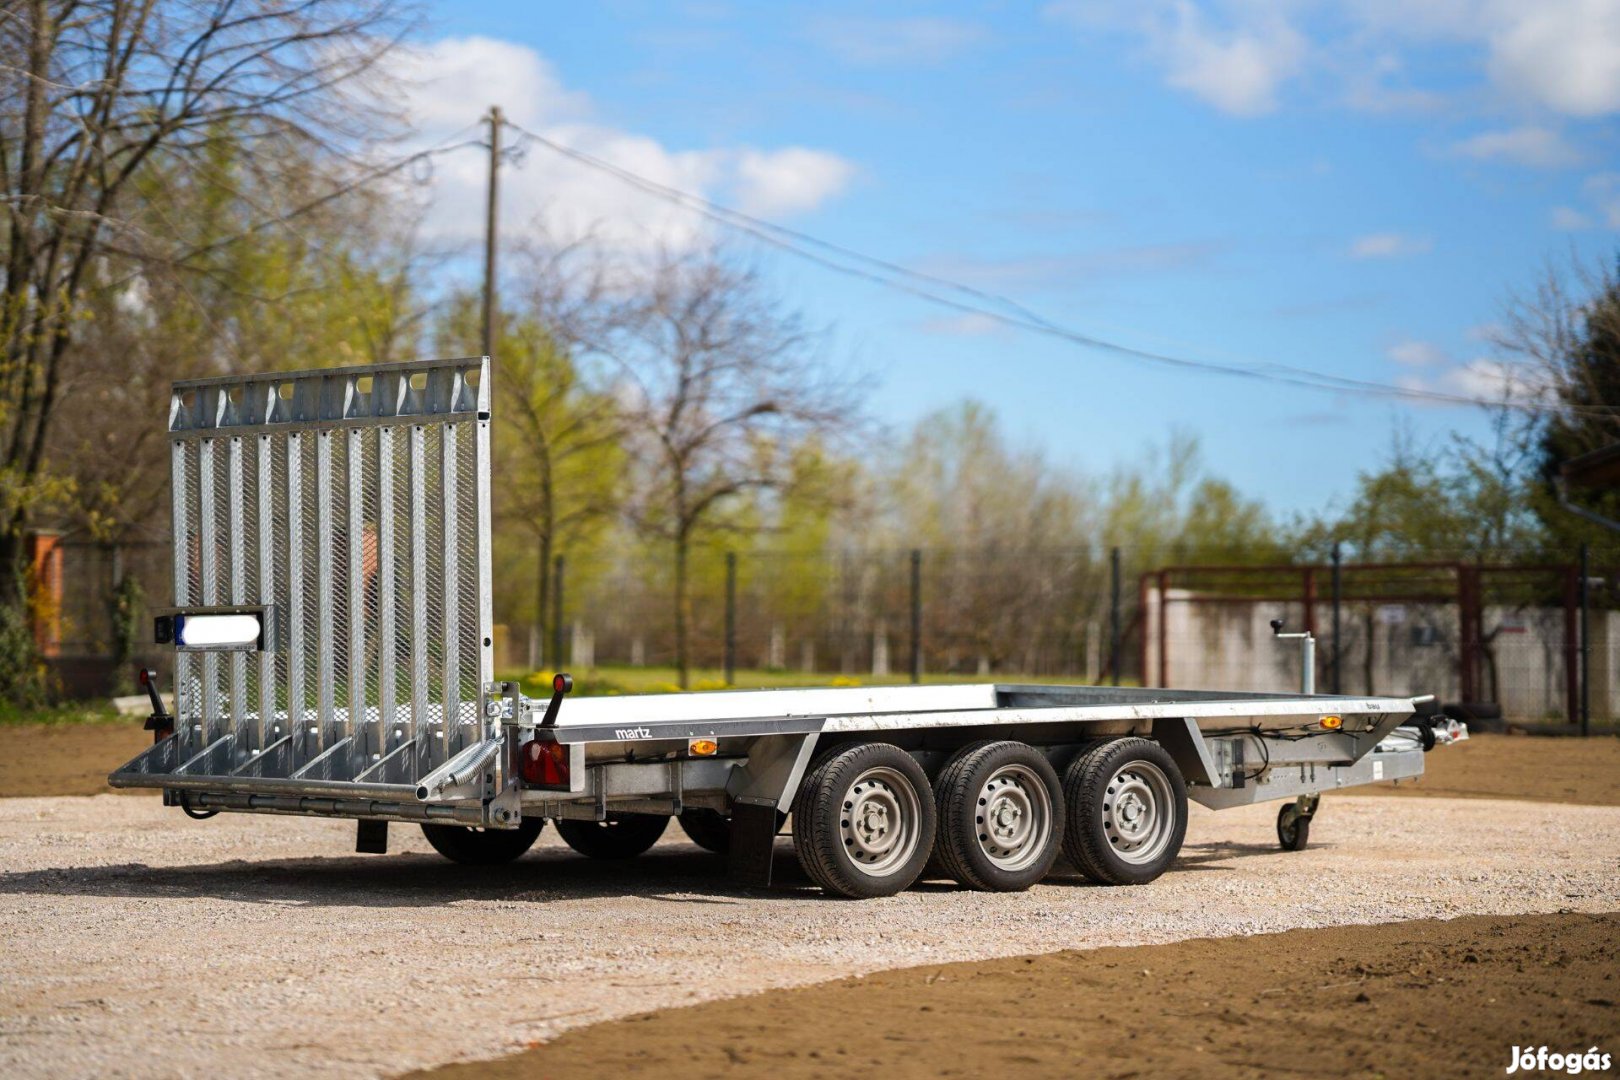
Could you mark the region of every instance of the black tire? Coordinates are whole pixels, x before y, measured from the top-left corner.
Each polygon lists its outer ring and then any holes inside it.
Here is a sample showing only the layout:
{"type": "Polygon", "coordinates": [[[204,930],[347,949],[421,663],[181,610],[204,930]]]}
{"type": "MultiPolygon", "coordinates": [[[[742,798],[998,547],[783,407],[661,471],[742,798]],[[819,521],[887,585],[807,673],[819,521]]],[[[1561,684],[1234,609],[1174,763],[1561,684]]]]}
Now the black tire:
{"type": "Polygon", "coordinates": [[[1064,818],[1064,796],[1057,773],[1045,757],[1029,745],[1014,741],[988,741],[964,747],[945,765],[934,785],[938,822],[933,857],[945,874],[963,885],[979,890],[1008,892],[1025,890],[1047,875],[1060,850],[1064,818]]]}
{"type": "Polygon", "coordinates": [[[606,821],[558,819],[556,825],[558,833],[571,849],[580,854],[594,859],[617,860],[633,858],[645,852],[662,836],[669,822],[669,816],[652,814],[624,813],[609,815],[606,821]]]}
{"type": "Polygon", "coordinates": [[[1185,782],[1170,755],[1154,741],[1135,737],[1109,740],[1078,754],[1065,771],[1064,792],[1067,809],[1063,846],[1064,855],[1083,875],[1100,883],[1114,885],[1144,884],[1158,878],[1174,861],[1184,840],[1187,818],[1185,782]]]}
{"type": "Polygon", "coordinates": [[[695,808],[683,811],[678,818],[679,825],[688,838],[700,847],[712,853],[724,855],[729,852],[730,836],[730,820],[714,809],[695,808]]]}
{"type": "Polygon", "coordinates": [[[527,852],[536,841],[545,823],[545,818],[525,817],[517,829],[486,829],[456,825],[422,824],[421,828],[430,845],[441,855],[457,863],[468,865],[498,865],[513,861],[527,852]]]}
{"type": "Polygon", "coordinates": [[[923,770],[911,756],[888,743],[865,743],[832,752],[816,763],[802,782],[792,808],[794,847],[806,874],[826,892],[849,898],[874,898],[897,894],[910,886],[921,873],[931,854],[936,828],[934,797],[923,770]]]}
{"type": "Polygon", "coordinates": [[[1280,847],[1286,851],[1298,851],[1306,848],[1309,840],[1310,817],[1299,815],[1297,803],[1289,802],[1280,806],[1277,821],[1277,833],[1280,847]]]}

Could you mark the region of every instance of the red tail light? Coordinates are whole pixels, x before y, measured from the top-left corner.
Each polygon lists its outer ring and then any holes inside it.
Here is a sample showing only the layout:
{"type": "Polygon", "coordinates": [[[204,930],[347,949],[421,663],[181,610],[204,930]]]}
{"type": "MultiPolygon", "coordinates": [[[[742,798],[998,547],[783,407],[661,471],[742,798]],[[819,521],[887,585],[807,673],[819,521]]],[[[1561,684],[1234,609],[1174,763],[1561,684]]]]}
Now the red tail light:
{"type": "Polygon", "coordinates": [[[569,783],[569,754],[566,746],[557,742],[535,740],[524,744],[521,750],[521,774],[524,781],[531,785],[552,787],[565,786],[569,783]]]}

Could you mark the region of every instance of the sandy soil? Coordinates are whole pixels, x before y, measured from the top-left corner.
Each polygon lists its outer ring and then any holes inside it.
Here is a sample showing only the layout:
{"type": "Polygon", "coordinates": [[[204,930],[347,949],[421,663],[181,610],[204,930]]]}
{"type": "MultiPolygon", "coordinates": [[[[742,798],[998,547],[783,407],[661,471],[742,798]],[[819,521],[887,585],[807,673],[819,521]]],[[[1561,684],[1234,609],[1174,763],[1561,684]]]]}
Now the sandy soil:
{"type": "MultiPolygon", "coordinates": [[[[1425,759],[1426,775],[1415,782],[1353,789],[1349,794],[1392,794],[1402,796],[1489,797],[1620,806],[1620,737],[1602,736],[1587,739],[1486,735],[1430,753],[1425,759]]],[[[73,726],[0,726],[0,796],[90,795],[112,790],[105,785],[105,774],[150,745],[150,736],[135,719],[128,723],[73,726]]]]}
{"type": "Polygon", "coordinates": [[[142,728],[142,720],[135,719],[126,724],[114,723],[75,725],[0,725],[0,797],[23,797],[53,795],[92,795],[113,790],[106,785],[106,775],[152,744],[152,734],[142,728]]]}
{"type": "Polygon", "coordinates": [[[1278,852],[1271,805],[1213,814],[1196,808],[1180,865],[1156,884],[1134,889],[1094,888],[1064,874],[1023,895],[976,895],[936,882],[887,900],[853,903],[822,898],[800,876],[785,845],[778,853],[783,887],[767,893],[731,887],[718,860],[670,837],[635,864],[594,864],[562,850],[548,832],[540,849],[512,866],[477,874],[438,860],[413,831],[396,827],[392,856],[354,857],[347,823],[233,815],[192,823],[149,798],[0,799],[0,1075],[371,1076],[510,1052],[573,1027],[655,1009],[893,968],[1045,952],[1468,914],[1620,911],[1620,808],[1438,798],[1417,805],[1388,799],[1338,799],[1320,812],[1308,851],[1278,852]]]}
{"type": "Polygon", "coordinates": [[[466,1063],[414,1075],[420,1080],[473,1080],[701,1077],[784,1080],[839,1075],[925,1080],[932,1077],[1218,1076],[1471,1077],[1503,1076],[1516,1045],[1580,1054],[1596,1046],[1620,1060],[1620,914],[1461,918],[1314,930],[914,968],[660,1012],[571,1031],[548,1044],[496,1061],[466,1063]]]}
{"type": "Polygon", "coordinates": [[[1620,737],[1606,735],[1587,738],[1481,735],[1460,743],[1436,748],[1424,757],[1425,774],[1414,782],[1371,785],[1347,790],[1341,794],[1432,797],[1499,798],[1620,806],[1620,737]]]}

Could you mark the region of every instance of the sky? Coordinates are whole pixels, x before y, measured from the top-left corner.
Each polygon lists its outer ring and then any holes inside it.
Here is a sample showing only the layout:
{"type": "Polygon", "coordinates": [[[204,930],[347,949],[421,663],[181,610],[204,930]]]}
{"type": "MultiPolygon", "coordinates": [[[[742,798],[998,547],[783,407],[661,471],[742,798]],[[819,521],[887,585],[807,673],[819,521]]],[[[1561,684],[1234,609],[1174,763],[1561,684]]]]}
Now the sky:
{"type": "MultiPolygon", "coordinates": [[[[1489,339],[1510,295],[1530,289],[1549,263],[1614,258],[1620,242],[1620,0],[1148,0],[1014,4],[467,3],[439,0],[395,68],[419,147],[457,142],[493,103],[520,126],[661,183],[916,270],[1010,297],[1063,328],[1146,351],[1226,365],[1283,364],[1370,382],[1471,397],[1499,394],[1505,370],[1489,339]]],[[[626,250],[699,247],[724,239],[763,268],[781,299],[829,329],[829,349],[872,377],[869,411],[895,432],[968,396],[991,405],[1016,443],[1043,448],[1053,463],[1095,474],[1136,461],[1178,431],[1199,435],[1209,469],[1284,515],[1347,502],[1358,472],[1378,466],[1398,429],[1441,454],[1455,432],[1483,437],[1487,416],[1475,407],[1328,392],[1136,360],[941,307],[777,253],[531,144],[503,168],[503,234],[595,235],[626,250]]],[[[416,178],[431,205],[424,228],[436,241],[473,243],[482,233],[485,158],[474,148],[441,155],[416,178]]]]}

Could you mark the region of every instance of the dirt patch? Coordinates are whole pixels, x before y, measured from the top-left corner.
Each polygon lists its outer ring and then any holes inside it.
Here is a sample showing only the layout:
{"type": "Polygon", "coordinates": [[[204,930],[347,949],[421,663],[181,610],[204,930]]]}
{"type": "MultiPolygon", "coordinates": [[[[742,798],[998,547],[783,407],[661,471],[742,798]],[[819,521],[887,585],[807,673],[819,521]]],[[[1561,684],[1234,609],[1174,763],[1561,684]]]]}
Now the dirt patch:
{"type": "MultiPolygon", "coordinates": [[[[27,797],[61,795],[95,795],[113,790],[107,786],[106,775],[151,745],[152,735],[142,727],[142,719],[130,719],[128,723],[0,725],[0,797],[27,797]]],[[[150,790],[129,793],[154,795],[150,790]]]]}
{"type": "Polygon", "coordinates": [[[411,1074],[424,1080],[497,1080],[520,1077],[767,1077],[778,1080],[834,1074],[893,1077],[982,1076],[1009,1070],[1023,1076],[1128,1076],[1295,1075],[1472,1077],[1505,1074],[1514,1045],[1582,1054],[1594,1046],[1620,1059],[1620,914],[1433,919],[1379,926],[1354,926],[904,969],[638,1016],[574,1030],[520,1055],[411,1074]]]}
{"type": "Polygon", "coordinates": [[[1346,794],[1510,799],[1608,806],[1620,805],[1620,737],[1606,735],[1587,738],[1498,735],[1479,735],[1461,743],[1438,747],[1424,757],[1425,773],[1418,781],[1357,787],[1346,794]]]}

